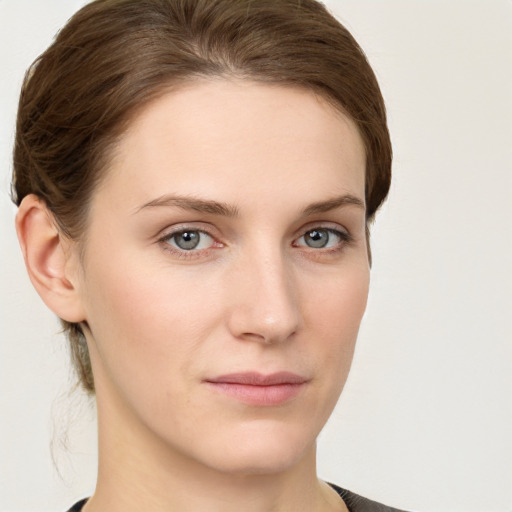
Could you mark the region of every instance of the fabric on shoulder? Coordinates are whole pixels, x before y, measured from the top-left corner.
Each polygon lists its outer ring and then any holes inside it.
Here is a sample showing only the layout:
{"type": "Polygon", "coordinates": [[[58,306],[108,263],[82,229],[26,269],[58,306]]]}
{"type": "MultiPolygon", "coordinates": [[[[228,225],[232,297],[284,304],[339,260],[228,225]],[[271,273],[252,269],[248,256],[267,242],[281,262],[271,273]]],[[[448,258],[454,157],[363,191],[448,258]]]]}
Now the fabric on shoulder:
{"type": "Polygon", "coordinates": [[[68,512],[80,512],[85,504],[87,502],[88,498],[84,498],[86,499],[83,499],[78,502],[69,509],[68,512]]]}
{"type": "MultiPolygon", "coordinates": [[[[345,489],[341,488],[335,484],[329,483],[330,486],[338,493],[345,503],[350,512],[405,512],[404,510],[393,508],[374,501],[370,500],[345,489]]],[[[68,512],[80,512],[87,501],[87,499],[83,499],[70,508],[68,512]]]]}
{"type": "Polygon", "coordinates": [[[350,512],[405,512],[404,510],[393,508],[377,502],[373,501],[344,489],[334,484],[330,483],[328,484],[338,493],[345,503],[350,512]]]}

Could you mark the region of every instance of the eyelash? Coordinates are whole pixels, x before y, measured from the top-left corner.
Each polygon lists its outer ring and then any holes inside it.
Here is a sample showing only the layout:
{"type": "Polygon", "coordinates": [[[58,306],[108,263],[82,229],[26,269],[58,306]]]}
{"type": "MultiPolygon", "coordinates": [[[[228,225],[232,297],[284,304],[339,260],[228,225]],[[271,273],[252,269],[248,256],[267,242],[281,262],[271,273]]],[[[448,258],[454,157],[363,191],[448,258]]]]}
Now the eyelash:
{"type": "Polygon", "coordinates": [[[329,236],[332,235],[336,236],[340,241],[333,247],[323,247],[317,248],[305,245],[299,245],[294,241],[293,247],[302,247],[310,250],[314,252],[319,252],[320,250],[322,254],[332,254],[341,252],[345,247],[353,242],[353,238],[351,234],[346,231],[324,226],[316,226],[306,230],[297,240],[303,239],[308,233],[319,232],[327,232],[329,236]]]}
{"type": "MultiPolygon", "coordinates": [[[[158,239],[158,243],[162,246],[163,250],[170,252],[175,256],[181,259],[187,259],[202,258],[212,250],[224,247],[224,243],[218,242],[214,236],[204,229],[181,227],[178,229],[166,234],[158,239]],[[192,233],[197,233],[210,237],[213,241],[212,246],[202,249],[197,249],[193,248],[189,250],[173,246],[169,243],[176,237],[187,232],[192,233]]],[[[346,246],[352,244],[354,240],[352,235],[348,232],[326,226],[318,225],[305,230],[301,236],[294,240],[292,247],[300,247],[305,249],[314,253],[329,254],[334,254],[342,252],[346,246]],[[339,240],[335,247],[323,248],[324,247],[317,248],[304,245],[298,245],[297,241],[303,238],[309,233],[315,232],[313,231],[322,231],[326,232],[330,235],[335,235],[339,240]]]]}
{"type": "Polygon", "coordinates": [[[169,252],[181,259],[191,259],[204,257],[205,254],[210,252],[213,249],[224,247],[224,244],[218,242],[214,236],[204,229],[181,227],[180,228],[165,235],[158,239],[158,243],[162,246],[164,250],[169,252]],[[188,250],[173,246],[170,243],[176,236],[186,233],[198,233],[201,235],[205,235],[209,237],[213,240],[213,246],[203,249],[192,249],[188,250]]]}

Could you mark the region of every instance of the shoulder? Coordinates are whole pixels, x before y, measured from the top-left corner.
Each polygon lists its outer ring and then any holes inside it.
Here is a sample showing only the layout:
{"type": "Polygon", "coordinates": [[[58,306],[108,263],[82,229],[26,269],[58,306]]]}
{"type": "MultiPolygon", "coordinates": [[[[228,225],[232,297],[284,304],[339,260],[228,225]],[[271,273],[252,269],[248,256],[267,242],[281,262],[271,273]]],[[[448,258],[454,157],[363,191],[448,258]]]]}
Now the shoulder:
{"type": "Polygon", "coordinates": [[[340,495],[350,512],[405,512],[405,511],[391,507],[385,505],[371,500],[356,494],[331,483],[329,485],[340,495]]]}
{"type": "MultiPolygon", "coordinates": [[[[350,512],[405,512],[405,511],[387,506],[377,502],[370,500],[345,489],[341,488],[335,484],[329,483],[329,484],[340,496],[344,501],[350,512]]],[[[80,512],[87,499],[83,499],[70,508],[67,512],[80,512]]]]}

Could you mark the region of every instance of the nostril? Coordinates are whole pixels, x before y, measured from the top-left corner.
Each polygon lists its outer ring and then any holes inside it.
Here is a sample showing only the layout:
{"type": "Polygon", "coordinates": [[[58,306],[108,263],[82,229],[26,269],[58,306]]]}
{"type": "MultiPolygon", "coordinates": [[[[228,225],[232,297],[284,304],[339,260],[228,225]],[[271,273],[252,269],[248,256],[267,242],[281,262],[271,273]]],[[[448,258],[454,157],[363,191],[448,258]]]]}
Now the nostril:
{"type": "Polygon", "coordinates": [[[251,341],[267,344],[282,343],[287,341],[294,337],[299,327],[299,316],[295,308],[291,308],[286,312],[267,314],[254,303],[248,307],[237,307],[231,314],[229,321],[229,326],[230,330],[235,337],[242,340],[251,341]]]}

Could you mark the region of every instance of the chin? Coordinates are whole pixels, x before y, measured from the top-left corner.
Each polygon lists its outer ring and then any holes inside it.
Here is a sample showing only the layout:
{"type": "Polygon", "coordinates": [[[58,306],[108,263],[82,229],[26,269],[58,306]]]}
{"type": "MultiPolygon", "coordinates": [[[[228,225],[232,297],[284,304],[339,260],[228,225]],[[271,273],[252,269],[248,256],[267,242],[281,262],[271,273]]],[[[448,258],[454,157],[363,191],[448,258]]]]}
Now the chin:
{"type": "Polygon", "coordinates": [[[224,443],[217,439],[218,443],[210,453],[210,457],[207,465],[223,473],[252,475],[277,473],[286,471],[293,467],[310,454],[314,455],[316,435],[306,432],[294,432],[289,429],[275,427],[271,428],[253,429],[250,435],[246,433],[233,436],[224,443]]]}
{"type": "Polygon", "coordinates": [[[288,451],[280,450],[280,451],[252,453],[242,452],[237,453],[235,457],[222,457],[222,460],[216,460],[210,461],[210,467],[215,470],[221,473],[235,475],[260,475],[281,473],[291,469],[299,463],[305,456],[305,452],[288,451]]]}

